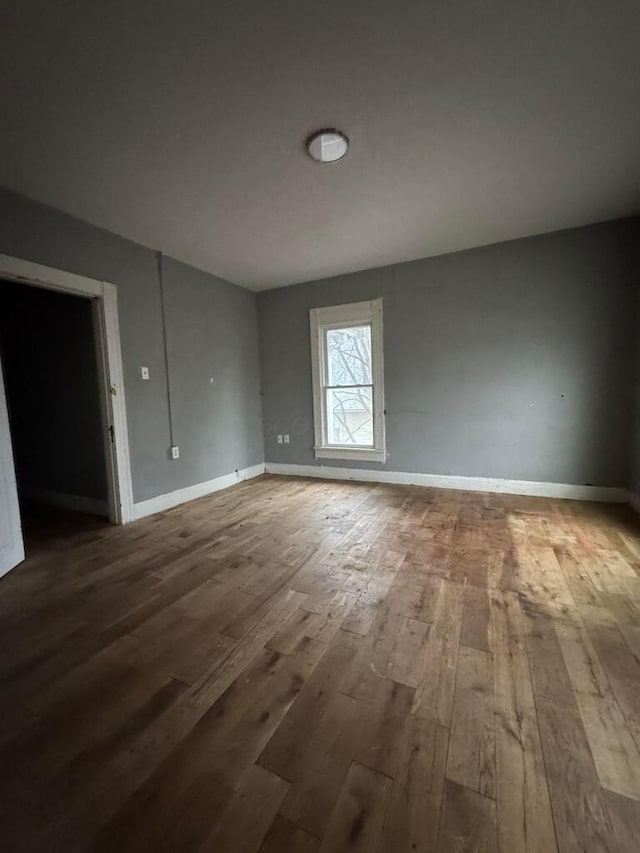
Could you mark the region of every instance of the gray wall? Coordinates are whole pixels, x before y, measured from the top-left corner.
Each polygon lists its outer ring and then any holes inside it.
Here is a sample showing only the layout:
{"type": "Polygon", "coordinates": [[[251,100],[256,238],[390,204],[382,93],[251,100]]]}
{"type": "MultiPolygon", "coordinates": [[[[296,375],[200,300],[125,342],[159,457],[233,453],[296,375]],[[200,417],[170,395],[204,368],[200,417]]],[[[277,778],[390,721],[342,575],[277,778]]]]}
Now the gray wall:
{"type": "Polygon", "coordinates": [[[164,281],[170,383],[174,418],[174,441],[180,446],[181,458],[175,462],[169,459],[170,436],[168,399],[157,254],[148,249],[5,190],[0,190],[0,252],[116,284],[118,288],[119,313],[132,466],[134,497],[136,502],[262,462],[263,446],[261,434],[256,297],[249,291],[165,258],[164,281]],[[151,379],[143,382],[140,377],[140,366],[149,366],[151,379]],[[194,363],[194,358],[203,358],[207,366],[194,363]],[[208,381],[211,376],[217,379],[214,386],[208,381]]]}
{"type": "Polygon", "coordinates": [[[0,344],[12,432],[19,488],[23,494],[34,488],[99,499],[107,501],[107,487],[97,363],[90,300],[12,283],[0,282],[0,344]]]}
{"type": "Polygon", "coordinates": [[[256,299],[255,295],[244,289],[167,258],[163,263],[170,387],[175,442],[180,446],[183,484],[197,483],[234,470],[263,461],[256,299]]]}
{"type": "MultiPolygon", "coordinates": [[[[388,462],[382,467],[392,470],[626,486],[632,450],[636,303],[638,218],[577,229],[270,291],[259,296],[264,435],[262,444],[256,295],[168,258],[163,264],[169,386],[173,405],[174,442],[181,446],[181,459],[171,462],[168,393],[157,255],[148,249],[12,193],[0,189],[0,252],[117,284],[135,500],[142,500],[218,476],[264,460],[314,465],[308,308],[383,296],[384,306],[388,462]],[[276,445],[275,431],[292,433],[292,445],[276,445]],[[151,381],[140,380],[140,365],[150,367],[151,381]]],[[[359,463],[331,462],[352,468],[359,463]]]]}
{"type": "Polygon", "coordinates": [[[272,462],[314,464],[309,329],[309,308],[380,297],[384,298],[384,347],[388,462],[383,464],[325,461],[343,467],[377,467],[397,471],[495,477],[578,484],[624,486],[628,483],[632,435],[635,338],[635,285],[639,277],[634,255],[639,219],[630,219],[550,234],[269,291],[259,295],[265,458],[272,462]],[[291,432],[291,445],[276,445],[276,432],[291,432]]]}

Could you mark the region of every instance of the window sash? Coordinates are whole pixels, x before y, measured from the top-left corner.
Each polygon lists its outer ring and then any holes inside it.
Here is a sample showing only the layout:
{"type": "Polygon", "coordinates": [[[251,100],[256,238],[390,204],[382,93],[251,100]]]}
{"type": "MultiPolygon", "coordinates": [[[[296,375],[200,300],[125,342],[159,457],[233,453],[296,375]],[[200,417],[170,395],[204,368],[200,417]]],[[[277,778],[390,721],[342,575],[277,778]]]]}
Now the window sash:
{"type": "MultiPolygon", "coordinates": [[[[374,427],[375,417],[375,387],[371,384],[366,385],[350,386],[325,386],[324,391],[324,401],[325,405],[324,410],[326,437],[325,447],[332,448],[340,448],[355,449],[359,448],[366,449],[374,449],[375,445],[375,431],[374,427]],[[341,391],[352,389],[371,389],[371,412],[370,416],[372,440],[366,443],[334,442],[330,441],[328,436],[332,423],[335,419],[337,415],[330,416],[329,392],[334,390],[341,391]]],[[[349,427],[345,424],[343,428],[349,431],[349,427]]],[[[356,429],[361,429],[364,424],[360,424],[356,429]]],[[[354,413],[362,410],[353,409],[354,413]]],[[[333,425],[335,429],[335,423],[333,425]]]]}
{"type": "Polygon", "coordinates": [[[373,376],[373,347],[374,331],[372,322],[351,322],[345,319],[343,322],[322,324],[318,330],[322,340],[322,383],[323,387],[322,404],[322,446],[328,448],[345,448],[350,449],[354,448],[371,449],[375,448],[375,421],[376,417],[375,398],[375,383],[348,386],[342,385],[335,386],[327,384],[329,373],[328,332],[339,328],[355,328],[368,327],[370,330],[372,345],[371,371],[373,376]],[[372,387],[372,429],[373,439],[371,444],[348,444],[333,442],[329,440],[329,416],[327,402],[327,390],[346,390],[361,387],[372,387]]]}
{"type": "MultiPolygon", "coordinates": [[[[323,338],[323,350],[324,354],[323,367],[323,380],[325,387],[330,387],[329,379],[331,371],[330,367],[329,348],[329,333],[333,331],[338,331],[342,329],[354,329],[365,328],[369,330],[369,337],[372,347],[374,333],[373,322],[345,322],[339,324],[323,324],[321,333],[323,338]]],[[[369,365],[369,373],[373,383],[373,349],[369,365]]],[[[362,385],[369,384],[363,381],[362,385]]]]}
{"type": "Polygon", "coordinates": [[[326,390],[347,390],[357,388],[375,388],[374,384],[370,383],[361,383],[363,384],[347,385],[328,385],[326,384],[322,386],[326,390]]]}

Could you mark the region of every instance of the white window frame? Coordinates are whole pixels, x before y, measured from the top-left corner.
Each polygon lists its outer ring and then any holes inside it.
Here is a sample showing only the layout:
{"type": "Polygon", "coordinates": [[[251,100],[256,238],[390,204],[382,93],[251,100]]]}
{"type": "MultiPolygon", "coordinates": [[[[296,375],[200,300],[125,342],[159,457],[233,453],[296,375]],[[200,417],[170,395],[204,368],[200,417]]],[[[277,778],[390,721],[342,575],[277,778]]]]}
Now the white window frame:
{"type": "Polygon", "coordinates": [[[340,459],[386,462],[383,350],[383,323],[382,298],[362,302],[312,309],[310,313],[310,326],[311,342],[315,454],[317,459],[340,459]],[[326,435],[326,407],[325,378],[327,374],[326,347],[326,334],[328,330],[352,327],[360,325],[371,325],[373,421],[373,447],[359,447],[329,444],[326,435]]]}

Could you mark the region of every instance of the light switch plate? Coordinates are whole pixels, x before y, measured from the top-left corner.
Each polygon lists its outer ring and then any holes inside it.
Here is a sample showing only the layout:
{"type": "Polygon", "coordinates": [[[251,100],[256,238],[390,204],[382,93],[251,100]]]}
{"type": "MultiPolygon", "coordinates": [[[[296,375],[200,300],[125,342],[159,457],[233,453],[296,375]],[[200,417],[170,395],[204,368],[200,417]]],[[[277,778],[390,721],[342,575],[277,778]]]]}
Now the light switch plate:
{"type": "Polygon", "coordinates": [[[282,444],[283,442],[283,435],[281,434],[277,434],[277,442],[278,444],[282,444]]]}
{"type": "Polygon", "coordinates": [[[174,461],[175,460],[179,459],[179,446],[172,446],[171,449],[171,457],[174,461]]]}
{"type": "Polygon", "coordinates": [[[284,442],[285,444],[289,444],[290,442],[290,435],[288,434],[284,434],[284,442]]]}
{"type": "Polygon", "coordinates": [[[149,372],[149,368],[145,366],[141,366],[141,378],[144,380],[149,380],[150,376],[149,372]]]}

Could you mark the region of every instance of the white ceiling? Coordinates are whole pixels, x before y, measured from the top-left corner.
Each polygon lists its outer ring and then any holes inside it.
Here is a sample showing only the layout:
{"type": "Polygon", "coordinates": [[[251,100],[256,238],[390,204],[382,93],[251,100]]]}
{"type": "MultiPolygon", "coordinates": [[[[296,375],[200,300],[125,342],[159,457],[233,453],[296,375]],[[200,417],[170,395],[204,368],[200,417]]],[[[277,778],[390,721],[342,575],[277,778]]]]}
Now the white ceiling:
{"type": "Polygon", "coordinates": [[[640,3],[636,0],[222,0],[113,0],[92,4],[81,0],[25,0],[5,5],[0,22],[0,184],[255,290],[431,255],[640,212],[640,3]],[[315,128],[339,126],[352,140],[348,157],[334,165],[317,164],[305,155],[304,140],[315,128]]]}

